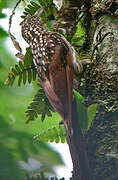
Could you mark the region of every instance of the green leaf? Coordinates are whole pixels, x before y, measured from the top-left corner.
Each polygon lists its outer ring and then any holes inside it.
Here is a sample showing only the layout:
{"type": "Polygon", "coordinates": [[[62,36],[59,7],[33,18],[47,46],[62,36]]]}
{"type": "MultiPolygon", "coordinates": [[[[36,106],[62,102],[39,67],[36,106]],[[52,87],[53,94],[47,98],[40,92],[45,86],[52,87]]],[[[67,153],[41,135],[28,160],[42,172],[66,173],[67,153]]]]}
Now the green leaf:
{"type": "Polygon", "coordinates": [[[32,79],[32,73],[31,69],[28,69],[28,82],[31,83],[32,79]]]}
{"type": "Polygon", "coordinates": [[[0,3],[0,10],[2,10],[2,8],[6,8],[7,7],[7,3],[6,0],[1,0],[0,3]]]}
{"type": "Polygon", "coordinates": [[[18,86],[22,85],[21,84],[22,78],[22,74],[20,74],[18,80],[18,86]]]}
{"type": "Polygon", "coordinates": [[[15,68],[17,72],[17,74],[21,73],[21,72],[20,68],[18,64],[15,64],[15,68]]]}
{"type": "Polygon", "coordinates": [[[61,143],[65,143],[66,139],[66,133],[64,125],[60,125],[59,130],[59,134],[61,134],[60,139],[61,137],[61,143]]]}
{"type": "Polygon", "coordinates": [[[7,15],[1,12],[0,13],[0,18],[5,18],[6,16],[7,15]]]}
{"type": "MultiPolygon", "coordinates": [[[[22,16],[20,17],[24,19],[26,16],[26,15],[31,14],[32,15],[41,7],[40,4],[38,4],[32,1],[30,1],[30,5],[29,3],[26,8],[25,8],[22,16]]],[[[21,23],[22,25],[22,22],[21,23]]]]}
{"type": "Polygon", "coordinates": [[[22,85],[21,84],[22,81],[24,85],[25,83],[26,85],[27,80],[30,84],[32,81],[32,80],[36,80],[37,72],[37,71],[34,65],[33,61],[33,57],[31,51],[31,49],[29,48],[26,49],[26,55],[25,53],[24,59],[23,61],[19,61],[19,63],[17,64],[15,64],[15,66],[10,68],[10,72],[11,71],[8,75],[8,79],[7,81],[8,85],[13,85],[14,79],[15,81],[16,76],[18,76],[18,86],[22,85]]]}
{"type": "Polygon", "coordinates": [[[26,82],[26,71],[24,71],[23,74],[23,83],[25,86],[26,82]]]}
{"type": "Polygon", "coordinates": [[[24,65],[22,61],[19,61],[19,66],[23,72],[24,69],[24,65]]]}
{"type": "Polygon", "coordinates": [[[9,73],[8,76],[8,80],[7,78],[6,83],[8,86],[12,86],[15,80],[15,78],[14,73],[9,73]]]}
{"type": "MultiPolygon", "coordinates": [[[[46,122],[42,123],[39,118],[38,120],[28,125],[25,124],[26,117],[24,112],[35,93],[35,89],[33,89],[32,85],[27,84],[24,86],[17,87],[17,85],[15,82],[13,87],[4,86],[4,89],[3,87],[6,77],[11,65],[13,66],[16,61],[7,51],[9,49],[5,46],[0,46],[0,74],[1,72],[0,81],[0,180],[19,180],[24,179],[24,175],[25,171],[19,166],[19,161],[26,161],[30,158],[39,161],[43,167],[39,170],[44,170],[44,172],[49,172],[54,173],[53,168],[57,165],[62,165],[62,161],[58,153],[47,145],[41,142],[36,144],[33,139],[33,135],[37,132],[41,132],[41,131],[46,129],[52,125],[57,124],[57,115],[54,114],[55,118],[46,119],[46,122]]],[[[15,76],[13,72],[10,72],[10,77],[13,76],[12,80],[14,80],[15,76]]],[[[36,84],[35,82],[32,83],[36,84]]]]}
{"type": "Polygon", "coordinates": [[[63,144],[66,140],[66,133],[64,125],[60,125],[56,126],[49,128],[46,130],[40,133],[34,137],[34,139],[38,139],[39,141],[48,142],[48,141],[52,142],[56,141],[54,142],[59,143],[61,141],[63,144]]]}
{"type": "MultiPolygon", "coordinates": [[[[40,175],[36,176],[31,176],[28,174],[26,174],[25,179],[26,180],[65,180],[65,178],[61,178],[61,179],[57,177],[49,177],[45,176],[43,172],[41,172],[40,175]]],[[[70,179],[71,179],[71,178],[70,177],[70,179]]]]}
{"type": "Polygon", "coordinates": [[[0,26],[0,39],[3,38],[8,37],[8,33],[0,26]]]}
{"type": "Polygon", "coordinates": [[[76,104],[77,107],[78,119],[80,125],[83,135],[85,135],[87,131],[88,127],[88,123],[87,110],[85,104],[85,100],[83,96],[79,93],[77,91],[73,90],[76,104]]]}
{"type": "Polygon", "coordinates": [[[98,105],[97,104],[93,104],[88,107],[88,110],[85,105],[85,100],[83,96],[79,93],[77,91],[73,90],[76,103],[78,116],[78,120],[82,131],[83,135],[85,135],[90,127],[91,124],[96,114],[97,109],[98,105]]]}
{"type": "Polygon", "coordinates": [[[26,53],[24,57],[24,65],[27,67],[34,65],[33,60],[33,56],[30,48],[26,48],[26,53]]]}
{"type": "Polygon", "coordinates": [[[98,108],[98,104],[93,104],[89,106],[87,111],[88,119],[88,129],[89,129],[92,122],[93,121],[96,114],[97,108],[98,108]]]}
{"type": "MultiPolygon", "coordinates": [[[[36,3],[32,1],[30,1],[31,5],[36,8],[38,9],[39,8],[39,4],[36,3]]],[[[28,7],[29,7],[29,6],[28,5],[28,7]]]]}
{"type": "MultiPolygon", "coordinates": [[[[77,47],[81,47],[84,43],[86,39],[86,33],[84,28],[83,27],[83,19],[82,19],[78,22],[76,31],[73,37],[72,38],[73,43],[74,41],[74,45],[79,46],[77,47]]],[[[83,12],[82,12],[78,18],[81,18],[83,16],[83,12]]]]}
{"type": "Polygon", "coordinates": [[[53,130],[54,134],[55,142],[58,143],[60,139],[59,136],[58,131],[54,126],[53,130]]]}
{"type": "MultiPolygon", "coordinates": [[[[48,23],[52,20],[52,16],[54,20],[55,19],[54,15],[57,10],[56,9],[54,3],[53,5],[53,0],[46,0],[48,1],[42,0],[38,0],[39,4],[36,3],[32,1],[30,1],[30,5],[29,3],[26,8],[25,8],[22,16],[20,17],[24,19],[28,14],[33,15],[42,5],[44,8],[44,10],[41,16],[43,22],[47,24],[50,24],[48,23]],[[51,20],[50,18],[51,16],[51,20]]],[[[22,22],[21,23],[22,25],[22,22]]]]}
{"type": "Polygon", "coordinates": [[[33,120],[39,115],[41,115],[41,118],[42,122],[43,122],[47,114],[47,116],[52,116],[52,112],[54,112],[54,110],[50,104],[46,96],[40,83],[39,84],[38,83],[39,89],[34,98],[32,102],[28,107],[26,113],[26,114],[28,118],[28,119],[26,123],[28,123],[33,120]]]}
{"type": "Polygon", "coordinates": [[[18,73],[15,68],[11,67],[11,71],[12,71],[14,75],[18,75],[18,73]]]}

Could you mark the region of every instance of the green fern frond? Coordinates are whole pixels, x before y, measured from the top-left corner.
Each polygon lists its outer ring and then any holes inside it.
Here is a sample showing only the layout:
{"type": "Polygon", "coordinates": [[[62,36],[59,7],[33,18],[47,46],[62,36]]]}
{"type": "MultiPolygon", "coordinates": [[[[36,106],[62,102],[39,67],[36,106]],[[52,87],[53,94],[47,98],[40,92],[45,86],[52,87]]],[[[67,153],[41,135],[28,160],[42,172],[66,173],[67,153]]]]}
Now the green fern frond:
{"type": "MultiPolygon", "coordinates": [[[[30,1],[30,2],[24,10],[23,15],[20,17],[24,19],[28,14],[33,15],[42,5],[44,8],[44,12],[42,14],[42,18],[43,22],[47,24],[49,19],[50,20],[55,19],[54,18],[54,15],[57,10],[53,2],[53,0],[46,0],[48,1],[42,0],[38,0],[38,1],[37,3],[33,1],[30,1]],[[51,19],[50,18],[51,15],[51,19]],[[53,15],[53,19],[52,17],[53,15]]],[[[22,25],[22,22],[21,23],[22,25]]]]}
{"type": "Polygon", "coordinates": [[[34,135],[34,139],[38,139],[39,141],[48,142],[48,141],[52,142],[56,141],[54,142],[59,143],[61,141],[63,143],[65,143],[66,139],[66,133],[64,125],[60,125],[58,126],[54,126],[56,127],[49,128],[45,131],[44,131],[41,133],[35,136],[34,135]]]}
{"type": "Polygon", "coordinates": [[[62,178],[60,179],[56,177],[48,177],[50,178],[46,177],[45,176],[43,172],[41,172],[40,175],[34,177],[30,176],[27,174],[25,178],[25,180],[65,180],[65,178],[62,178]]]}
{"type": "Polygon", "coordinates": [[[36,80],[37,72],[33,62],[33,58],[30,48],[27,48],[26,51],[26,55],[25,53],[24,59],[23,61],[19,61],[17,65],[16,63],[14,67],[11,67],[10,72],[8,75],[7,84],[11,86],[12,86],[14,82],[16,77],[18,77],[18,86],[22,85],[21,84],[21,83],[26,84],[27,80],[30,84],[32,80],[36,80]]]}
{"type": "Polygon", "coordinates": [[[41,86],[40,82],[39,85],[38,83],[39,89],[32,102],[28,107],[26,113],[26,114],[28,118],[27,122],[25,123],[28,123],[33,120],[39,115],[41,115],[41,120],[43,121],[45,119],[46,115],[50,117],[52,116],[52,112],[55,112],[51,105],[50,104],[46,96],[45,95],[45,94],[42,87],[41,86]]]}
{"type": "Polygon", "coordinates": [[[30,4],[28,4],[26,8],[25,8],[22,16],[20,17],[24,19],[28,14],[29,14],[33,15],[41,6],[41,5],[36,3],[32,1],[31,0],[30,4]]]}

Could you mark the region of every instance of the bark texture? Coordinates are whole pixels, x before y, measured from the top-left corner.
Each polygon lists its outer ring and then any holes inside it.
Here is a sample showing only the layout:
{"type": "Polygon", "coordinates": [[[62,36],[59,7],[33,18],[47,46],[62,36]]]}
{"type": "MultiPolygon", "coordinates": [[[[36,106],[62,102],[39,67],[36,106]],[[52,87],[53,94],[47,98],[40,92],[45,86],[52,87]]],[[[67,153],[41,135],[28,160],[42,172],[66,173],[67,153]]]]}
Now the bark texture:
{"type": "Polygon", "coordinates": [[[86,101],[86,106],[96,103],[98,104],[98,110],[95,118],[89,131],[86,136],[86,145],[88,153],[89,163],[92,175],[89,179],[96,180],[118,180],[118,0],[83,0],[75,1],[77,0],[72,0],[70,6],[66,10],[68,9],[67,15],[69,14],[72,16],[67,16],[62,14],[61,22],[65,21],[67,25],[64,27],[67,35],[71,33],[73,35],[75,31],[76,19],[78,15],[78,12],[82,10],[84,13],[83,21],[83,25],[86,30],[86,41],[84,45],[82,50],[90,50],[90,44],[95,51],[91,63],[89,67],[85,67],[82,75],[81,82],[75,86],[77,90],[85,97],[86,101]],[[69,12],[73,11],[74,15],[69,12]],[[64,17],[69,17],[68,19],[64,17]]]}
{"type": "Polygon", "coordinates": [[[104,0],[105,1],[95,1],[91,1],[91,11],[93,23],[97,22],[96,23],[96,28],[94,33],[93,42],[93,50],[96,45],[96,50],[94,54],[94,57],[90,66],[88,69],[86,69],[83,75],[85,79],[84,94],[86,98],[86,104],[89,105],[95,103],[99,103],[97,114],[89,131],[86,137],[86,143],[87,147],[90,166],[94,180],[118,180],[118,139],[117,141],[118,135],[118,18],[116,13],[117,11],[117,1],[109,1],[109,8],[108,5],[108,1],[104,0]],[[113,4],[115,8],[113,13],[113,4]],[[104,40],[100,43],[98,43],[102,40],[100,39],[104,40]]]}

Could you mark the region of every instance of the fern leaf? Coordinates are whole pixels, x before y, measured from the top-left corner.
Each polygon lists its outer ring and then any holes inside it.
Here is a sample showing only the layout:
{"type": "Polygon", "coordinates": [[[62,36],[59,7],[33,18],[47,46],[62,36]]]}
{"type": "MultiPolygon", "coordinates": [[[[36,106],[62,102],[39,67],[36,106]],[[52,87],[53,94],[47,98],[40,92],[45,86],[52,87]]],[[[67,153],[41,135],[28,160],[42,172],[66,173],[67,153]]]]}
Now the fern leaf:
{"type": "MultiPolygon", "coordinates": [[[[46,0],[48,1],[42,0],[38,0],[38,3],[33,2],[35,1],[30,1],[30,5],[29,3],[26,8],[25,8],[22,16],[20,17],[24,19],[28,14],[29,14],[33,15],[42,5],[44,8],[44,12],[43,12],[41,17],[42,17],[43,22],[47,24],[48,22],[49,19],[50,21],[50,15],[52,19],[52,16],[54,20],[54,17],[55,19],[54,14],[57,10],[53,2],[53,0],[46,0]]],[[[23,22],[19,23],[22,24],[22,23],[23,22]]]]}
{"type": "Polygon", "coordinates": [[[26,123],[27,123],[33,120],[39,115],[41,115],[41,119],[42,121],[44,120],[46,115],[48,116],[52,116],[52,112],[54,112],[54,110],[50,104],[39,82],[38,87],[39,85],[39,89],[34,98],[32,102],[28,107],[26,113],[26,117],[27,115],[28,119],[26,123]]]}
{"type": "Polygon", "coordinates": [[[14,73],[10,72],[9,74],[8,72],[8,80],[7,78],[6,83],[8,86],[12,86],[15,80],[15,76],[14,73]]]}
{"type": "Polygon", "coordinates": [[[22,78],[22,74],[20,72],[18,80],[18,86],[22,85],[21,84],[22,78]]]}
{"type": "Polygon", "coordinates": [[[11,70],[14,75],[17,75],[18,74],[15,68],[11,67],[11,70]]]}
{"type": "MultiPolygon", "coordinates": [[[[38,4],[32,1],[30,1],[30,5],[29,3],[26,8],[25,8],[22,16],[20,17],[24,19],[28,14],[31,14],[32,15],[41,7],[40,4],[38,4]]],[[[21,23],[22,25],[22,22],[21,23]]]]}
{"type": "Polygon", "coordinates": [[[23,65],[22,61],[19,61],[19,65],[22,71],[25,69],[23,65]]]}
{"type": "MultiPolygon", "coordinates": [[[[37,8],[38,10],[39,6],[37,3],[36,3],[32,1],[30,1],[30,3],[32,6],[33,7],[37,8]]],[[[28,5],[28,8],[30,8],[30,5],[28,5]]]]}
{"type": "MultiPolygon", "coordinates": [[[[26,71],[24,71],[23,76],[23,83],[25,86],[26,82],[26,71]]],[[[34,80],[34,79],[33,78],[33,80],[34,80]]]]}
{"type": "MultiPolygon", "coordinates": [[[[28,14],[31,14],[32,15],[41,7],[40,4],[35,3],[34,1],[30,1],[30,5],[29,3],[26,8],[25,8],[22,16],[20,17],[24,19],[28,14]]],[[[21,24],[22,24],[22,23],[21,22],[21,24]]]]}
{"type": "Polygon", "coordinates": [[[34,82],[36,80],[37,72],[38,71],[34,70],[31,72],[34,74],[32,74],[34,82]]]}
{"type": "Polygon", "coordinates": [[[45,177],[44,173],[42,172],[40,172],[40,174],[36,176],[31,176],[27,174],[26,175],[24,178],[26,180],[65,180],[65,178],[60,178],[62,179],[55,177],[45,177]]]}
{"type": "Polygon", "coordinates": [[[17,72],[17,74],[21,73],[20,66],[19,68],[18,64],[15,64],[15,69],[17,72]]]}
{"type": "Polygon", "coordinates": [[[32,79],[32,72],[30,68],[28,70],[28,82],[31,83],[32,79]]]}
{"type": "Polygon", "coordinates": [[[66,139],[66,133],[64,125],[60,125],[58,126],[54,126],[56,127],[49,128],[45,131],[44,131],[39,134],[35,136],[34,135],[34,139],[38,139],[39,141],[48,142],[48,141],[52,142],[56,141],[54,142],[59,143],[61,141],[63,143],[65,143],[66,139]]]}
{"type": "Polygon", "coordinates": [[[65,140],[66,135],[66,132],[64,130],[64,126],[60,125],[59,128],[59,134],[61,134],[61,143],[65,143],[66,138],[65,140]]]}
{"type": "Polygon", "coordinates": [[[33,62],[33,58],[30,48],[27,48],[26,51],[26,55],[25,53],[24,59],[23,61],[19,61],[17,65],[16,63],[14,67],[11,67],[10,72],[8,75],[8,77],[7,84],[12,86],[14,82],[16,77],[18,77],[18,86],[22,85],[21,84],[21,83],[26,84],[27,80],[30,84],[32,81],[32,80],[36,80],[37,72],[35,66],[33,62]]]}
{"type": "Polygon", "coordinates": [[[28,48],[30,47],[26,48],[26,53],[24,57],[24,65],[27,67],[34,65],[33,60],[33,56],[30,48],[28,48]]]}

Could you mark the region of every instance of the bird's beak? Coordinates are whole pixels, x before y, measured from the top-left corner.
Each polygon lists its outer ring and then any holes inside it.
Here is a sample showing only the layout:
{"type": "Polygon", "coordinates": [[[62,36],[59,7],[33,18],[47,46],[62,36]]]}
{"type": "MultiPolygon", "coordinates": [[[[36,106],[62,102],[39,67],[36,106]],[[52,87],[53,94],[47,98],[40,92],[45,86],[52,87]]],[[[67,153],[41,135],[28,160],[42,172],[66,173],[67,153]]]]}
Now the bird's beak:
{"type": "Polygon", "coordinates": [[[36,11],[34,15],[39,16],[39,18],[42,14],[44,10],[44,9],[43,5],[41,8],[36,11]]]}

